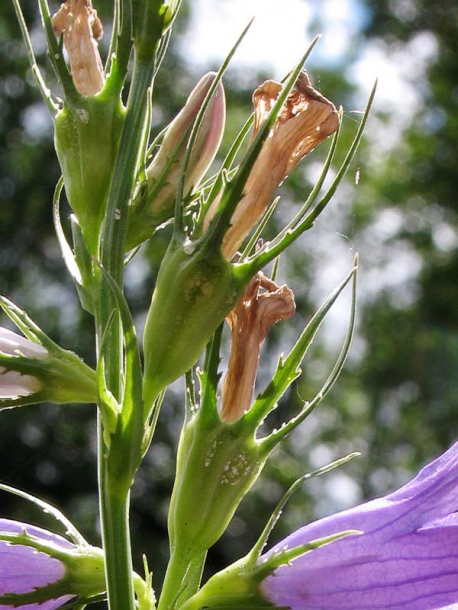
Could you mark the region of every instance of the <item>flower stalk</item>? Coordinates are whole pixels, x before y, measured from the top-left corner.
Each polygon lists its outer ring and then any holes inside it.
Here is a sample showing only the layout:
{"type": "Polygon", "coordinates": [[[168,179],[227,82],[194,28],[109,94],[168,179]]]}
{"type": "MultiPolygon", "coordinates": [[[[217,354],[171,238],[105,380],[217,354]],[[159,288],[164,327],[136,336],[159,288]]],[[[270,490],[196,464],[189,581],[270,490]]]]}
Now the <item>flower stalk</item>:
{"type": "MultiPolygon", "coordinates": [[[[107,447],[103,419],[99,420],[99,493],[103,543],[106,556],[106,573],[108,597],[110,608],[128,610],[135,610],[135,599],[132,578],[132,564],[129,522],[130,488],[133,482],[132,460],[124,457],[125,453],[140,452],[143,439],[143,403],[135,392],[124,395],[121,373],[123,369],[124,356],[122,348],[122,327],[120,319],[112,314],[119,304],[116,298],[116,290],[122,292],[125,244],[128,220],[128,204],[131,199],[148,129],[148,111],[155,68],[155,55],[163,32],[164,2],[155,0],[144,4],[136,3],[132,8],[134,48],[135,52],[133,74],[118,151],[113,168],[113,179],[110,186],[102,235],[101,262],[106,274],[101,275],[99,306],[96,316],[96,322],[99,345],[104,345],[104,377],[107,390],[121,406],[116,428],[107,447]]],[[[126,387],[130,387],[131,379],[126,379],[126,387]]]]}

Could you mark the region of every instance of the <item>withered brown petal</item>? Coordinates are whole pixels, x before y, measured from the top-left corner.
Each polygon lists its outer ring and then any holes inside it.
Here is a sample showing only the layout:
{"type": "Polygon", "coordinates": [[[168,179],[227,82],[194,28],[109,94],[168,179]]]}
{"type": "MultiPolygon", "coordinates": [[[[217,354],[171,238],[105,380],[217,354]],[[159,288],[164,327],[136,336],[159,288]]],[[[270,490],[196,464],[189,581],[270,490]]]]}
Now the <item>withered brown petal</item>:
{"type": "MultiPolygon", "coordinates": [[[[244,195],[235,210],[231,219],[231,225],[224,238],[222,249],[226,258],[230,260],[244,239],[263,216],[274,196],[277,188],[300,161],[307,154],[328,136],[337,130],[339,125],[339,115],[333,103],[312,87],[308,75],[303,71],[290,93],[271,130],[251,171],[245,186],[244,195]]],[[[282,89],[282,85],[269,79],[254,91],[253,98],[255,118],[252,138],[255,137],[276,101],[282,89]]],[[[215,201],[206,217],[206,227],[215,212],[219,201],[215,201]]]]}
{"type": "Polygon", "coordinates": [[[291,290],[285,285],[279,287],[275,282],[265,276],[262,272],[258,272],[248,284],[236,306],[226,318],[231,328],[231,343],[227,374],[223,380],[222,393],[222,405],[221,418],[227,422],[237,421],[250,407],[258,368],[260,350],[269,329],[276,322],[290,317],[295,313],[295,307],[294,296],[291,290]]]}
{"type": "Polygon", "coordinates": [[[67,51],[72,75],[75,86],[82,95],[94,95],[102,89],[104,84],[103,66],[98,49],[97,41],[103,36],[103,27],[101,22],[92,6],[91,0],[66,0],[52,18],[52,25],[57,35],[63,34],[64,44],[67,51]]]}

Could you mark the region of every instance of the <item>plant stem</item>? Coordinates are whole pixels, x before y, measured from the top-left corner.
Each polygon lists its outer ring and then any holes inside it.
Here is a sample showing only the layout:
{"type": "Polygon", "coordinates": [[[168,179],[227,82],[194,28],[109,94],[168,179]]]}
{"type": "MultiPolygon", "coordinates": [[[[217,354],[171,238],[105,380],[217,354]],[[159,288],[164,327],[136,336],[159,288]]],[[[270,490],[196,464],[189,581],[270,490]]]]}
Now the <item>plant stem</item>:
{"type": "Polygon", "coordinates": [[[181,605],[197,592],[201,581],[202,573],[206,557],[206,551],[188,559],[181,553],[176,550],[172,552],[165,576],[163,587],[158,606],[158,610],[174,610],[181,607],[181,605]]]}
{"type": "Polygon", "coordinates": [[[122,489],[110,480],[109,458],[105,454],[102,433],[102,425],[99,421],[100,446],[99,453],[99,497],[104,550],[105,554],[105,567],[109,610],[134,610],[135,606],[132,573],[133,569],[132,565],[129,526],[129,489],[122,489]]]}
{"type": "MultiPolygon", "coordinates": [[[[108,444],[104,436],[103,424],[99,419],[99,490],[103,545],[105,553],[108,605],[110,610],[135,610],[135,600],[132,576],[132,565],[129,526],[129,492],[139,460],[132,460],[130,448],[140,446],[142,434],[138,439],[138,426],[132,426],[133,419],[143,421],[143,406],[140,400],[124,418],[120,415],[116,431],[112,434],[108,444]]],[[[103,267],[117,285],[122,288],[123,278],[125,238],[127,227],[128,204],[134,187],[142,149],[142,142],[145,135],[148,98],[148,91],[151,86],[154,64],[137,61],[134,70],[124,125],[119,145],[107,207],[107,213],[102,237],[101,260],[103,267]]],[[[119,316],[112,317],[112,312],[119,310],[111,289],[102,273],[100,277],[100,286],[97,322],[97,331],[99,347],[104,339],[109,347],[105,351],[105,382],[108,389],[123,408],[123,335],[119,316]],[[109,335],[103,337],[109,325],[109,335]]]]}
{"type": "Polygon", "coordinates": [[[148,91],[152,86],[154,67],[151,63],[137,61],[134,69],[127,107],[125,122],[121,139],[108,201],[102,246],[101,260],[107,270],[117,282],[121,284],[124,265],[125,245],[127,226],[128,205],[134,187],[142,151],[142,145],[149,126],[145,124],[148,101],[148,91]]]}

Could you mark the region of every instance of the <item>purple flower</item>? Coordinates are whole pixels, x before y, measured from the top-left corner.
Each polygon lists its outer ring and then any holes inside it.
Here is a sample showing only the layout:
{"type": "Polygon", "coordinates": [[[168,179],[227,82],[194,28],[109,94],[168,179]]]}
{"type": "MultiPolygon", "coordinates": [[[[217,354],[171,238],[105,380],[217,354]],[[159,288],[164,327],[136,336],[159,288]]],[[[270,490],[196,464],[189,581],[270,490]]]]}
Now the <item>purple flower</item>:
{"type": "MultiPolygon", "coordinates": [[[[25,338],[5,328],[0,327],[0,353],[15,358],[22,357],[41,360],[48,357],[48,352],[44,347],[25,338]]],[[[0,366],[0,399],[12,397],[13,398],[30,395],[39,391],[42,385],[37,378],[30,375],[21,374],[18,370],[7,370],[4,366],[0,366]]]]}
{"type": "Polygon", "coordinates": [[[25,336],[20,335],[6,328],[0,326],[0,409],[48,401],[63,404],[73,402],[97,402],[97,376],[95,371],[88,366],[75,354],[58,346],[16,305],[4,297],[0,297],[0,307],[22,331],[25,336]]]}
{"type": "MultiPolygon", "coordinates": [[[[25,546],[0,540],[0,597],[11,594],[17,595],[32,593],[40,588],[52,585],[63,579],[66,574],[66,567],[62,562],[29,546],[25,546]]],[[[63,549],[72,549],[74,545],[62,537],[37,527],[22,523],[5,519],[0,519],[0,534],[20,534],[26,531],[28,535],[33,536],[42,541],[51,541],[63,549]]],[[[40,603],[29,603],[20,607],[24,610],[53,610],[60,607],[74,595],[65,595],[54,599],[44,601],[40,603]]],[[[12,605],[0,602],[0,610],[11,610],[12,605]]],[[[14,605],[18,604],[17,597],[14,605]]]]}
{"type": "Polygon", "coordinates": [[[262,582],[261,589],[264,596],[274,605],[299,610],[440,610],[458,610],[458,516],[455,512],[458,508],[458,442],[444,454],[422,470],[415,479],[394,493],[308,525],[295,532],[273,548],[260,561],[287,547],[291,548],[347,530],[360,530],[361,534],[348,536],[314,550],[278,568],[262,582]]]}
{"type": "Polygon", "coordinates": [[[102,550],[88,544],[72,525],[67,525],[73,542],[53,533],[31,525],[0,518],[0,610],[17,607],[27,610],[55,610],[70,600],[77,598],[78,604],[82,606],[105,593],[104,555],[102,550]]]}

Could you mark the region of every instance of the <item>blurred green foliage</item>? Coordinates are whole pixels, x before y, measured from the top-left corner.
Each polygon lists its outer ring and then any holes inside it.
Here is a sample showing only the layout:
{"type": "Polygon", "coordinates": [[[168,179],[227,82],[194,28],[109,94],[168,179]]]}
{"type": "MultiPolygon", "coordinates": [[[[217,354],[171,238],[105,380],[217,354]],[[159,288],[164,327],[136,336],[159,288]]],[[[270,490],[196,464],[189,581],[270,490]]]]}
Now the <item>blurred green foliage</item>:
{"type": "MultiPolygon", "coordinates": [[[[296,477],[350,451],[361,450],[363,457],[323,478],[311,481],[291,502],[277,528],[276,539],[309,520],[389,490],[405,481],[417,468],[449,445],[458,435],[458,225],[457,221],[458,163],[458,8],[454,0],[365,1],[365,25],[349,58],[338,66],[313,66],[324,94],[348,108],[364,106],[351,74],[352,61],[369,45],[382,45],[387,55],[420,43],[424,35],[436,46],[418,89],[420,102],[391,145],[392,115],[380,109],[369,123],[367,140],[361,148],[348,181],[313,230],[280,263],[280,277],[295,291],[298,307],[296,318],[275,328],[264,347],[258,385],[264,386],[280,352],[288,350],[318,303],[348,270],[356,249],[362,254],[357,335],[348,365],[330,396],[273,457],[252,493],[245,500],[224,538],[210,555],[210,569],[219,568],[247,552],[282,493],[296,477]],[[354,186],[356,167],[361,169],[361,184],[354,186]]],[[[59,171],[52,144],[52,126],[31,75],[11,3],[6,2],[0,13],[0,291],[28,311],[53,339],[93,363],[92,319],[78,308],[76,292],[67,276],[53,232],[51,202],[59,171]]],[[[0,413],[0,480],[44,497],[61,508],[94,544],[98,541],[96,478],[96,413],[92,407],[40,405],[0,413]]],[[[167,560],[166,517],[174,470],[174,454],[183,413],[179,383],[168,394],[151,451],[141,469],[132,496],[132,520],[135,561],[138,568],[145,551],[159,583],[167,560]]],[[[277,426],[318,391],[338,352],[345,328],[344,306],[325,328],[303,367],[304,373],[266,425],[277,426]]],[[[177,33],[156,83],[153,114],[157,131],[175,115],[199,76],[176,46],[186,36],[190,7],[186,4],[176,27],[177,33]]],[[[126,272],[126,291],[136,319],[141,327],[149,302],[159,257],[167,242],[167,230],[153,238],[126,272]]],[[[250,112],[251,91],[267,74],[241,75],[232,69],[225,82],[228,101],[228,128],[222,152],[250,112]]],[[[316,150],[283,186],[280,210],[266,234],[281,226],[310,188],[310,170],[324,154],[316,150]]],[[[0,515],[43,523],[43,518],[22,501],[2,493],[0,515]]],[[[35,2],[23,2],[41,66],[49,75],[35,2]]],[[[343,140],[347,142],[356,126],[355,119],[346,113],[343,140]]],[[[95,6],[108,23],[111,2],[99,0],[95,6]]]]}

